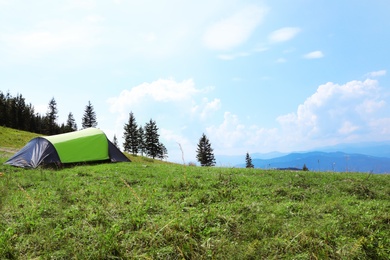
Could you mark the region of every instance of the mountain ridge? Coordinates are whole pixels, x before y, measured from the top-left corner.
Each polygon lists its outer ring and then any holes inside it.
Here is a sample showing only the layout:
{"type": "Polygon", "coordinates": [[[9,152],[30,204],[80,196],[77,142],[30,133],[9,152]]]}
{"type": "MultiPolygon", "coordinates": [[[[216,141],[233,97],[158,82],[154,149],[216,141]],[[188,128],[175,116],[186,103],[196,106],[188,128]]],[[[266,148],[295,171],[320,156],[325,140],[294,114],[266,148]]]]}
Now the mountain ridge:
{"type": "MultiPolygon", "coordinates": [[[[390,141],[382,142],[347,143],[303,151],[296,151],[289,153],[272,152],[270,153],[254,153],[250,154],[252,161],[256,168],[262,168],[266,169],[273,168],[287,168],[291,167],[301,169],[305,163],[309,170],[334,171],[340,172],[351,171],[361,172],[384,173],[390,173],[390,141]]],[[[245,155],[235,156],[216,155],[217,165],[226,166],[245,167],[245,155]]]]}
{"type": "MultiPolygon", "coordinates": [[[[313,151],[315,152],[293,153],[280,157],[269,159],[252,159],[253,165],[257,168],[269,169],[292,168],[302,169],[305,164],[311,171],[322,171],[345,172],[358,172],[381,173],[390,173],[390,158],[386,157],[379,157],[361,154],[352,154],[341,152],[327,152],[313,151]]],[[[245,164],[239,164],[238,167],[245,167],[245,164]]]]}

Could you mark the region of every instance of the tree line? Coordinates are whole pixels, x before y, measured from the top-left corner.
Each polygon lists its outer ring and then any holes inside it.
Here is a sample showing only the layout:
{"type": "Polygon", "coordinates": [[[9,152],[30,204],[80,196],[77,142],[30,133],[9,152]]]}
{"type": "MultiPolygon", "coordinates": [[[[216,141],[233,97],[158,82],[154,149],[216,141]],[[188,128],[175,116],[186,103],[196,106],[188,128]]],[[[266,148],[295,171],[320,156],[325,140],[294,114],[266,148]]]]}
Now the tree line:
{"type": "Polygon", "coordinates": [[[152,158],[165,159],[168,157],[168,152],[164,144],[160,142],[159,137],[158,129],[156,122],[152,118],[143,126],[137,124],[134,114],[130,111],[128,122],[124,125],[123,146],[124,151],[131,153],[134,155],[138,154],[147,156],[152,158]]]}
{"type": "MultiPolygon", "coordinates": [[[[57,124],[58,114],[57,102],[53,97],[49,102],[47,111],[44,115],[37,113],[31,103],[28,104],[22,94],[18,94],[14,97],[8,92],[5,94],[0,90],[0,125],[3,126],[26,131],[47,135],[60,134],[75,131],[77,130],[77,125],[72,112],[69,113],[66,123],[57,124]]],[[[97,126],[96,114],[90,101],[89,101],[85,108],[84,114],[82,118],[82,127],[85,128],[97,126]]]]}

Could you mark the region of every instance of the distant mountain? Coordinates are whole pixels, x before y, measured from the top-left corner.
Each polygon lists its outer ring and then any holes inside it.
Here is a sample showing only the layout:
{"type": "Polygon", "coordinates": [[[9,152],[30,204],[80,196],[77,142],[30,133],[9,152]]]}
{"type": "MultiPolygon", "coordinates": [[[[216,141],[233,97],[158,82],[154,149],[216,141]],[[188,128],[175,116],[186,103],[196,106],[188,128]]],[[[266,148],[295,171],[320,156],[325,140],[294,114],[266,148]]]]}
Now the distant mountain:
{"type": "MultiPolygon", "coordinates": [[[[312,171],[336,171],[340,172],[351,171],[364,172],[385,173],[390,173],[390,141],[384,141],[382,142],[369,142],[345,144],[340,144],[332,146],[315,149],[310,151],[294,152],[289,154],[277,152],[265,153],[254,153],[250,154],[252,161],[256,168],[302,168],[304,164],[312,171]]],[[[232,156],[216,155],[217,166],[240,167],[245,167],[245,154],[237,156],[232,156]]]]}
{"type": "Polygon", "coordinates": [[[338,151],[351,154],[362,154],[374,156],[379,157],[386,157],[390,158],[390,141],[385,141],[381,142],[368,142],[360,143],[344,144],[340,144],[332,146],[314,149],[314,151],[333,152],[338,152],[338,151]]]}
{"type": "MultiPolygon", "coordinates": [[[[304,164],[308,167],[310,171],[322,171],[353,172],[390,173],[390,158],[384,157],[378,157],[360,154],[351,154],[340,152],[318,152],[297,153],[293,153],[280,157],[269,159],[252,159],[252,162],[256,168],[272,169],[275,168],[297,168],[302,169],[304,164]]],[[[239,167],[245,167],[245,164],[240,164],[239,167]]]]}
{"type": "Polygon", "coordinates": [[[251,158],[254,159],[270,159],[279,157],[289,154],[287,153],[282,153],[278,152],[274,151],[276,152],[262,153],[256,153],[250,154],[251,158]]]}
{"type": "MultiPolygon", "coordinates": [[[[217,166],[227,166],[229,167],[234,166],[245,163],[245,157],[246,153],[241,155],[235,155],[231,156],[227,155],[215,155],[216,161],[217,166]]],[[[255,159],[269,159],[282,156],[287,155],[287,153],[273,152],[269,152],[271,153],[256,153],[250,154],[252,160],[255,159]]]]}

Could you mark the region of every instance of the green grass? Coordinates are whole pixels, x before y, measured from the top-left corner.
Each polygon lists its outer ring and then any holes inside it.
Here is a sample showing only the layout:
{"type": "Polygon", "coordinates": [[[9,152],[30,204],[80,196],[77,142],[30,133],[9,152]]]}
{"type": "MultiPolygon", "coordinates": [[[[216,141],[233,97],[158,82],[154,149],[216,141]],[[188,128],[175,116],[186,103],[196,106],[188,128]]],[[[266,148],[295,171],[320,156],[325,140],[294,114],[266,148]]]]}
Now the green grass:
{"type": "MultiPolygon", "coordinates": [[[[92,165],[83,165],[59,169],[43,169],[27,170],[0,164],[0,171],[0,259],[316,259],[390,259],[390,175],[375,175],[352,173],[290,172],[271,170],[193,167],[163,163],[138,156],[130,163],[92,165]]],[[[0,163],[7,159],[3,156],[0,163]]]]}
{"type": "Polygon", "coordinates": [[[347,258],[364,259],[368,258],[388,259],[390,255],[390,179],[388,175],[341,174],[331,173],[297,173],[240,169],[188,167],[155,163],[120,163],[112,164],[78,166],[58,170],[48,169],[26,170],[5,166],[0,166],[0,258],[18,258],[29,259],[38,257],[60,259],[78,258],[105,259],[112,258],[183,259],[229,258],[233,259],[282,258],[307,259],[343,259],[347,258]]]}
{"type": "Polygon", "coordinates": [[[20,148],[22,147],[29,141],[33,138],[34,138],[41,135],[37,134],[36,134],[24,131],[12,129],[10,128],[0,126],[0,147],[3,148],[20,148]]]}

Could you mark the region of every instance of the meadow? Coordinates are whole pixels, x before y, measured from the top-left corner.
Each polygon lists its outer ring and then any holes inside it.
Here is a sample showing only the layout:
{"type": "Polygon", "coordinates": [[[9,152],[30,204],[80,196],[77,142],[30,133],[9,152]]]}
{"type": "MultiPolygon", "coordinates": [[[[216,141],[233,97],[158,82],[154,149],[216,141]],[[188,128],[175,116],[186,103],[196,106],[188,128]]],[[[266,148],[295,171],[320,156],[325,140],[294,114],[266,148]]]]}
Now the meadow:
{"type": "MultiPolygon", "coordinates": [[[[295,172],[270,170],[188,166],[166,163],[139,156],[131,156],[132,163],[83,164],[60,168],[21,169],[2,164],[12,154],[3,149],[0,154],[0,259],[390,259],[390,175],[379,175],[355,173],[309,172],[295,172]]],[[[0,147],[18,147],[11,142],[6,145],[0,142],[0,147]]]]}

